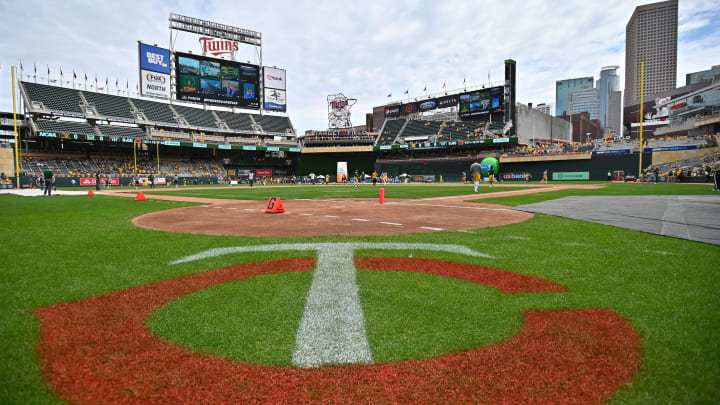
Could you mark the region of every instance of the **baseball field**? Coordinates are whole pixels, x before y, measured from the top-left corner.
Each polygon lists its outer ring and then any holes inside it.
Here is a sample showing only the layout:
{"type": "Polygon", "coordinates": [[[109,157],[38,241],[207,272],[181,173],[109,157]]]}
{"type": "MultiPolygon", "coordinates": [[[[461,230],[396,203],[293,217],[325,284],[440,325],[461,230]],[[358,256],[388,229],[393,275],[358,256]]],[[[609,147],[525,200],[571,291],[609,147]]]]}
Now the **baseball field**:
{"type": "Polygon", "coordinates": [[[720,246],[554,216],[516,211],[511,207],[572,196],[710,195],[710,186],[689,184],[586,184],[579,185],[486,187],[474,195],[471,185],[385,185],[386,204],[378,203],[378,189],[371,186],[247,186],[143,190],[146,202],[125,197],[119,192],[45,198],[0,194],[3,210],[1,234],[0,404],[223,403],[515,403],[716,404],[720,399],[720,246]],[[280,197],[287,212],[273,215],[264,212],[269,197],[280,197]]]}

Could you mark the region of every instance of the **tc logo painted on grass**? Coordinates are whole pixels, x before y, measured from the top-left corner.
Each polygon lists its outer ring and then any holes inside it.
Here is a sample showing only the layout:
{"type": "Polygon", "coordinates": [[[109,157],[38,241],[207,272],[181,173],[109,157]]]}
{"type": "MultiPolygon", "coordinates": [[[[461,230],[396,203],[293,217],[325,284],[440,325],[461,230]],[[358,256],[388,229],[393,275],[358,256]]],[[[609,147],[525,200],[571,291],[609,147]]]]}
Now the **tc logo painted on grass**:
{"type": "Polygon", "coordinates": [[[429,359],[372,365],[354,273],[356,268],[423,272],[485,284],[507,293],[522,292],[565,291],[564,287],[542,279],[480,266],[427,259],[354,258],[355,249],[403,249],[443,251],[474,256],[488,256],[462,246],[450,245],[383,243],[326,243],[322,244],[293,244],[213,249],[175,261],[181,263],[235,252],[297,250],[317,250],[318,259],[294,259],[251,263],[195,274],[36,310],[41,322],[39,350],[43,371],[51,386],[63,399],[76,403],[164,402],[168,403],[229,402],[239,403],[356,402],[487,402],[534,403],[599,402],[607,399],[636,373],[640,364],[639,337],[628,322],[610,309],[534,310],[524,312],[525,323],[517,335],[500,343],[429,359]],[[143,323],[153,312],[172,300],[214,285],[260,275],[292,271],[306,271],[316,268],[298,334],[292,361],[302,368],[282,368],[249,364],[192,352],[154,336],[143,323]],[[364,363],[315,368],[328,363],[364,363]]]}

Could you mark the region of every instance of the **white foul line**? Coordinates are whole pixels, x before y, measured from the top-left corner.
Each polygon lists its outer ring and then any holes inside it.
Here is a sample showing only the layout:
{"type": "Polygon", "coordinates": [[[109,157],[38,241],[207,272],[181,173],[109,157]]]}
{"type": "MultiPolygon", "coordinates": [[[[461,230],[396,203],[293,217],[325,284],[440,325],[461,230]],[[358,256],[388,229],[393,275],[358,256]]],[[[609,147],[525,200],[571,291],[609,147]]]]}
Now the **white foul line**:
{"type": "Polygon", "coordinates": [[[358,290],[353,253],[334,249],[321,248],[318,253],[318,259],[303,315],[296,337],[296,345],[293,355],[293,364],[300,367],[315,367],[326,364],[371,363],[372,358],[365,331],[364,318],[358,290]]]}
{"type": "Polygon", "coordinates": [[[325,364],[360,363],[373,362],[365,331],[363,314],[356,282],[354,259],[354,251],[361,249],[440,251],[480,257],[493,257],[459,245],[446,245],[419,243],[381,243],[351,242],[349,243],[316,243],[263,245],[214,248],[176,260],[170,264],[184,263],[233,253],[252,252],[303,251],[314,250],[318,252],[317,263],[302,319],[296,337],[296,345],[293,355],[293,364],[302,367],[316,367],[325,364]]]}

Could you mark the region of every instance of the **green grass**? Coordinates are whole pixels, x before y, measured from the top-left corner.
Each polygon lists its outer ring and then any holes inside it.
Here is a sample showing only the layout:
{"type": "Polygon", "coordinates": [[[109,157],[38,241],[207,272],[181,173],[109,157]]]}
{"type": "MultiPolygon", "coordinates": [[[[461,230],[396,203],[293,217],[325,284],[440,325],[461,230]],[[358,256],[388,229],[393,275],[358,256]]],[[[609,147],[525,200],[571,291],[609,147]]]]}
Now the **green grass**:
{"type": "MultiPolygon", "coordinates": [[[[606,186],[598,189],[573,189],[504,197],[489,198],[473,201],[480,202],[513,206],[536,203],[549,200],[570,196],[629,196],[652,195],[710,195],[717,194],[712,191],[712,186],[704,184],[674,184],[660,183],[656,184],[652,183],[617,183],[600,182],[596,184],[606,186]]],[[[569,183],[554,182],[550,184],[564,185],[569,183]]]]}
{"type": "MultiPolygon", "coordinates": [[[[459,244],[494,255],[493,259],[473,258],[452,254],[415,251],[360,251],[359,256],[410,256],[473,263],[539,276],[567,287],[566,293],[509,295],[458,280],[400,272],[358,271],[358,281],[373,358],[382,361],[432,356],[506,338],[517,330],[520,310],[533,309],[610,307],[629,320],[642,338],[642,366],[639,374],[611,402],[625,404],[668,403],[716,403],[720,395],[720,271],[720,247],[540,214],[526,222],[500,227],[457,232],[369,237],[259,238],[180,234],[135,228],[129,220],[142,213],[187,205],[183,203],[160,201],[135,202],[131,199],[96,196],[29,198],[1,195],[3,211],[0,242],[2,312],[0,316],[0,403],[19,404],[60,403],[43,380],[35,348],[39,325],[33,309],[239,263],[311,255],[311,253],[281,252],[234,254],[172,266],[169,262],[190,253],[217,247],[275,243],[363,240],[367,241],[459,244]]],[[[149,323],[155,332],[175,342],[202,351],[263,364],[288,364],[311,272],[265,276],[208,288],[172,302],[153,315],[149,323]]],[[[704,194],[704,186],[687,185],[615,185],[588,193],[574,190],[571,195],[704,194]]],[[[417,189],[426,196],[441,194],[469,194],[473,186],[396,186],[410,195],[417,189]]],[[[337,197],[355,197],[355,188],[326,186],[287,188],[290,194],[319,196],[326,189],[337,197]]],[[[226,193],[221,189],[198,193],[226,193]]]]}
{"type": "MultiPolygon", "coordinates": [[[[378,198],[379,188],[384,187],[386,198],[408,198],[412,199],[445,196],[474,194],[473,185],[437,185],[411,184],[405,185],[397,184],[381,186],[374,186],[365,184],[358,187],[350,185],[311,185],[270,187],[256,186],[251,190],[246,186],[223,187],[211,190],[193,189],[157,189],[153,191],[144,190],[144,193],[212,198],[259,200],[265,200],[273,196],[285,199],[312,198],[378,198]]],[[[526,188],[524,186],[499,188],[481,187],[480,192],[489,193],[522,189],[526,188]]]]}

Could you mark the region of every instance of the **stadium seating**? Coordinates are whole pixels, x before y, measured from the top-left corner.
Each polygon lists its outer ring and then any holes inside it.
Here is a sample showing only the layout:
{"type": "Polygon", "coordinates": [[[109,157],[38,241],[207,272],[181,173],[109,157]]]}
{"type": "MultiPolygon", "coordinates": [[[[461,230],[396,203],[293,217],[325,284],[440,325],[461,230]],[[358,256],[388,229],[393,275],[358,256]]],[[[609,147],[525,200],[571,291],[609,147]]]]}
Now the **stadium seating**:
{"type": "MultiPolygon", "coordinates": [[[[85,158],[77,155],[49,156],[45,153],[40,156],[25,156],[21,162],[21,171],[33,176],[41,176],[45,168],[50,168],[57,176],[64,177],[74,176],[83,177],[94,177],[96,172],[106,175],[123,176],[132,176],[135,168],[134,163],[131,159],[117,157],[95,158],[85,158]]],[[[204,160],[191,162],[179,160],[160,160],[160,175],[171,176],[176,174],[182,177],[209,176],[215,176],[224,174],[224,169],[221,164],[217,162],[204,160]]],[[[137,160],[137,173],[141,175],[157,172],[157,161],[151,160],[137,160]]]]}
{"type": "Polygon", "coordinates": [[[149,120],[161,123],[168,123],[177,126],[178,122],[174,118],[173,112],[170,109],[168,104],[137,99],[133,99],[132,101],[139,110],[144,113],[149,120]]]}
{"type": "Polygon", "coordinates": [[[98,125],[97,127],[104,136],[116,137],[137,138],[145,138],[147,134],[141,128],[133,127],[116,126],[98,125]]]}
{"type": "Polygon", "coordinates": [[[254,118],[257,123],[259,123],[265,132],[280,133],[286,133],[286,130],[292,129],[288,118],[286,117],[270,115],[255,115],[254,118]]]}
{"type": "Polygon", "coordinates": [[[442,122],[438,121],[410,120],[402,132],[401,137],[414,136],[432,136],[437,135],[442,122]]]}
{"type": "Polygon", "coordinates": [[[240,113],[233,113],[222,111],[217,111],[215,112],[220,119],[226,123],[230,129],[236,130],[249,131],[253,131],[251,118],[248,114],[240,113]]]}
{"type": "Polygon", "coordinates": [[[21,82],[24,88],[31,101],[40,101],[48,110],[55,111],[68,112],[84,114],[80,107],[81,101],[79,94],[77,90],[40,84],[28,82],[21,82]]]}
{"type": "Polygon", "coordinates": [[[39,119],[37,121],[38,129],[42,132],[52,132],[60,134],[67,133],[71,134],[92,135],[96,135],[91,125],[83,122],[76,122],[62,121],[39,119]]]}
{"type": "Polygon", "coordinates": [[[386,120],[384,127],[378,138],[377,145],[390,145],[392,144],[406,122],[404,119],[397,119],[395,120],[386,120]]]}
{"type": "Polygon", "coordinates": [[[186,119],[188,123],[194,126],[201,127],[213,128],[217,128],[216,120],[212,113],[208,111],[202,109],[183,106],[177,105],[173,105],[173,107],[177,113],[181,115],[186,119]]]}
{"type": "Polygon", "coordinates": [[[104,116],[125,118],[134,120],[136,117],[133,115],[130,104],[127,97],[116,96],[100,93],[83,91],[81,92],[87,101],[94,106],[98,113],[104,116]]]}

